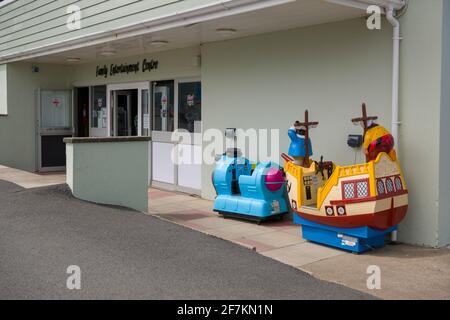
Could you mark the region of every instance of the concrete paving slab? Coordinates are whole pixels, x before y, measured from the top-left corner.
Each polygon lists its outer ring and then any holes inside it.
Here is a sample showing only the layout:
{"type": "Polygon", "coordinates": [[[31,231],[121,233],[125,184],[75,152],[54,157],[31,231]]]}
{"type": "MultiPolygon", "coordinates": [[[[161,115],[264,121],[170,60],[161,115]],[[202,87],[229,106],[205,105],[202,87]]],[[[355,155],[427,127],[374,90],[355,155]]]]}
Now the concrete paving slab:
{"type": "Polygon", "coordinates": [[[273,231],[271,229],[263,226],[259,226],[242,222],[244,223],[235,224],[221,228],[208,229],[208,233],[215,235],[215,236],[227,239],[235,239],[242,238],[246,236],[255,235],[269,232],[273,231]]]}
{"type": "Polygon", "coordinates": [[[210,217],[205,217],[200,219],[196,219],[191,222],[193,222],[198,225],[200,225],[208,229],[221,229],[229,226],[238,225],[242,224],[242,222],[234,220],[226,219],[221,218],[221,217],[212,216],[210,217]]]}
{"type": "Polygon", "coordinates": [[[304,240],[294,235],[281,231],[276,231],[272,232],[254,235],[244,236],[244,239],[252,240],[272,247],[273,248],[280,248],[297,244],[304,243],[304,240]]]}
{"type": "Polygon", "coordinates": [[[261,252],[262,255],[269,257],[285,264],[297,267],[313,263],[318,260],[312,258],[301,255],[298,251],[287,248],[281,248],[277,249],[261,252]]]}
{"type": "Polygon", "coordinates": [[[264,255],[279,260],[277,261],[282,261],[286,258],[286,262],[291,265],[296,267],[301,266],[318,261],[338,256],[347,254],[342,251],[336,250],[329,248],[306,242],[295,245],[285,247],[265,252],[263,252],[264,255]]]}

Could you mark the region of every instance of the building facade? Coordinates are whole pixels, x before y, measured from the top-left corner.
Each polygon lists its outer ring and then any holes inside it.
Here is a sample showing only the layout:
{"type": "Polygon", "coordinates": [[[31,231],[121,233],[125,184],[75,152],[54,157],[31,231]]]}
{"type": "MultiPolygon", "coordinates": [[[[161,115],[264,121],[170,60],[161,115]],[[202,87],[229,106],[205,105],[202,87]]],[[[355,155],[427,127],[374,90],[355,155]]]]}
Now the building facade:
{"type": "Polygon", "coordinates": [[[355,1],[289,0],[186,0],[182,1],[68,0],[7,0],[0,2],[0,164],[31,171],[62,170],[65,165],[63,136],[116,136],[147,135],[152,136],[149,185],[199,194],[208,200],[215,197],[210,175],[215,165],[206,163],[176,164],[170,161],[173,148],[182,149],[185,156],[200,154],[209,146],[206,138],[195,139],[209,129],[241,128],[276,129],[281,133],[275,138],[281,152],[286,152],[289,145],[287,130],[307,110],[321,124],[312,133],[315,156],[348,165],[363,160],[363,155],[349,148],[346,143],[348,134],[361,134],[360,129],[353,126],[350,119],[359,114],[361,102],[367,103],[369,112],[378,116],[381,124],[387,128],[398,128],[397,148],[410,193],[409,212],[398,233],[399,241],[434,247],[450,244],[450,148],[448,140],[450,113],[450,0],[359,0],[355,1]],[[392,109],[394,104],[393,55],[393,25],[382,15],[380,29],[370,30],[367,25],[368,5],[378,5],[383,12],[393,8],[401,30],[398,91],[398,120],[392,109]],[[183,128],[193,134],[190,143],[172,142],[172,131],[183,128]]]}

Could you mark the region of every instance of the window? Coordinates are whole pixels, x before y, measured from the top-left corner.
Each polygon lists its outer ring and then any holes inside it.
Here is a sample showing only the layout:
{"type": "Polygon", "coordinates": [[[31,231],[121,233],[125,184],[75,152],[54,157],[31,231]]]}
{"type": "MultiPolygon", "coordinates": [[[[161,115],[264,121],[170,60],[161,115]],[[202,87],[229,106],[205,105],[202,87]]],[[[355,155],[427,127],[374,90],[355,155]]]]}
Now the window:
{"type": "Polygon", "coordinates": [[[196,128],[196,122],[201,121],[201,82],[184,82],[178,84],[178,129],[184,129],[190,132],[200,132],[200,128],[196,128]]]}
{"type": "Polygon", "coordinates": [[[8,65],[4,64],[0,66],[0,115],[7,115],[7,66],[8,65]]]}
{"type": "Polygon", "coordinates": [[[346,182],[343,183],[343,195],[344,199],[360,199],[369,197],[370,192],[369,191],[369,183],[368,179],[363,179],[365,180],[361,180],[346,182]]]}
{"type": "Polygon", "coordinates": [[[149,90],[145,89],[141,91],[142,114],[142,121],[141,125],[142,129],[142,135],[145,136],[149,136],[150,134],[150,128],[149,99],[149,90]]]}
{"type": "Polygon", "coordinates": [[[395,187],[397,191],[399,191],[403,190],[403,185],[400,177],[398,176],[396,177],[395,178],[395,187]]]}
{"type": "Polygon", "coordinates": [[[351,199],[355,198],[355,192],[354,183],[344,183],[344,199],[351,199]]]}
{"type": "Polygon", "coordinates": [[[174,81],[161,81],[153,83],[153,126],[152,130],[157,131],[174,132],[174,81]]]}
{"type": "Polygon", "coordinates": [[[101,129],[103,128],[107,128],[107,118],[106,95],[106,86],[93,86],[92,89],[92,97],[91,120],[91,128],[101,129]]]}
{"type": "Polygon", "coordinates": [[[357,196],[359,198],[364,198],[369,196],[368,189],[368,182],[366,181],[356,182],[357,196]]]}
{"type": "Polygon", "coordinates": [[[43,90],[41,93],[41,105],[40,124],[41,128],[71,128],[72,124],[71,94],[69,91],[51,91],[43,90]]]}
{"type": "Polygon", "coordinates": [[[377,182],[377,187],[378,195],[384,195],[386,192],[384,183],[382,179],[378,179],[377,182]]]}
{"type": "Polygon", "coordinates": [[[386,185],[387,191],[388,193],[392,193],[396,190],[394,190],[394,185],[391,178],[386,178],[386,185]]]}

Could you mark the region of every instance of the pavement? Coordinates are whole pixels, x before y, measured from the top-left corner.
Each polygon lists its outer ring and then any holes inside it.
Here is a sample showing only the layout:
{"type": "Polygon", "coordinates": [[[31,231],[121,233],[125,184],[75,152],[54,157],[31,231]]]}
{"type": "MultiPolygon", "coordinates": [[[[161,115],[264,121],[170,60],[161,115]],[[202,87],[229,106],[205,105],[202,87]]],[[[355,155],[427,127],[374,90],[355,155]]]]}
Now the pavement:
{"type": "Polygon", "coordinates": [[[253,250],[178,225],[158,218],[122,208],[99,205],[78,200],[72,196],[66,185],[58,185],[26,189],[10,182],[0,180],[0,299],[373,299],[371,295],[333,283],[317,279],[302,271],[259,254],[253,250]],[[74,265],[79,266],[81,273],[81,290],[69,290],[66,285],[68,278],[67,268],[74,265]]]}
{"type": "Polygon", "coordinates": [[[201,199],[194,196],[154,189],[149,189],[149,213],[160,218],[201,232],[209,235],[218,237],[251,249],[264,256],[268,257],[305,272],[317,278],[341,284],[367,293],[383,299],[450,299],[450,252],[448,248],[436,249],[417,247],[402,244],[394,245],[388,245],[384,248],[361,255],[356,255],[339,250],[304,241],[301,235],[301,227],[294,224],[290,221],[272,222],[259,225],[248,221],[224,219],[212,210],[214,202],[201,199]],[[379,267],[381,272],[381,289],[369,289],[367,285],[368,269],[373,266],[379,267]]]}

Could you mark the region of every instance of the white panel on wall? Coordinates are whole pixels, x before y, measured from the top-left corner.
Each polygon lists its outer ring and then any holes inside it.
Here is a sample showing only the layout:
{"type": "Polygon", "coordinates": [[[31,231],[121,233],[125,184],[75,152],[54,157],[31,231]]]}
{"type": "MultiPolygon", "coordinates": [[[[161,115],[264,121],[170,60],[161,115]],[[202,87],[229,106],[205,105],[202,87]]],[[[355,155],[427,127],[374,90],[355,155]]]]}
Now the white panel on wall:
{"type": "Polygon", "coordinates": [[[172,160],[172,152],[174,145],[170,143],[153,142],[152,155],[152,177],[154,181],[156,181],[173,184],[175,183],[175,166],[172,160]]]}
{"type": "Polygon", "coordinates": [[[188,145],[184,145],[180,144],[178,147],[179,162],[178,169],[178,185],[184,187],[193,188],[191,189],[201,190],[201,169],[202,150],[201,146],[188,145]]]}
{"type": "Polygon", "coordinates": [[[0,65],[0,115],[7,115],[7,75],[6,64],[2,64],[4,65],[0,65]]]}

